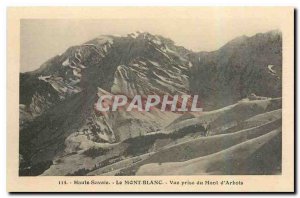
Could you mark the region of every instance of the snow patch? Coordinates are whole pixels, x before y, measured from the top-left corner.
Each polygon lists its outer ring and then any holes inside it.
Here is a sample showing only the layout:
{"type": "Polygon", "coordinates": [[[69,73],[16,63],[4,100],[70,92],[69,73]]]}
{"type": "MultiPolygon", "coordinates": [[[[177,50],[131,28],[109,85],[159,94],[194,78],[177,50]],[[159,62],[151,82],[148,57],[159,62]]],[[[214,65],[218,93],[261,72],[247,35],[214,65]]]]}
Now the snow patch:
{"type": "Polygon", "coordinates": [[[157,62],[153,61],[148,60],[150,61],[149,62],[153,65],[157,66],[158,68],[160,66],[157,62]]]}
{"type": "Polygon", "coordinates": [[[103,48],[104,52],[107,53],[107,47],[106,44],[103,48]]]}
{"type": "Polygon", "coordinates": [[[137,32],[135,32],[128,35],[133,38],[137,38],[139,35],[139,33],[137,32]]]}
{"type": "Polygon", "coordinates": [[[146,65],[146,63],[142,61],[139,61],[141,64],[146,65]]]}
{"type": "Polygon", "coordinates": [[[276,74],[276,71],[273,69],[274,65],[268,65],[268,68],[271,73],[276,74]]]}
{"type": "Polygon", "coordinates": [[[62,66],[67,66],[71,63],[69,63],[69,58],[67,58],[62,64],[62,66]]]}
{"type": "Polygon", "coordinates": [[[157,39],[153,39],[152,42],[158,45],[161,45],[163,43],[161,41],[157,39]]]}
{"type": "Polygon", "coordinates": [[[166,51],[173,54],[177,54],[177,53],[166,46],[166,51]]]}
{"type": "Polygon", "coordinates": [[[51,77],[51,75],[47,76],[39,76],[38,79],[40,80],[44,80],[42,81],[48,82],[48,81],[51,77]]]}
{"type": "Polygon", "coordinates": [[[74,76],[76,76],[80,78],[81,78],[80,69],[74,69],[73,72],[74,76]]]}

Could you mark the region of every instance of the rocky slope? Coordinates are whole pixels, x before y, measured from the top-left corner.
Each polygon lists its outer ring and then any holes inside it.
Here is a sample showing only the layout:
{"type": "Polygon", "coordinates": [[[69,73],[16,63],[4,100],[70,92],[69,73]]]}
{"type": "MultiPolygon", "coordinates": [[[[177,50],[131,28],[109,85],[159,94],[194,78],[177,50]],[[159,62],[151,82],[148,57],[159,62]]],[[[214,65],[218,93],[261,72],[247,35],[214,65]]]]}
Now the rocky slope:
{"type": "Polygon", "coordinates": [[[276,97],[281,96],[282,86],[281,88],[282,56],[282,36],[280,32],[276,30],[264,34],[260,33],[252,37],[241,36],[229,42],[218,50],[211,52],[206,52],[192,53],[189,56],[193,65],[191,69],[191,77],[190,79],[191,91],[202,96],[207,107],[213,109],[231,104],[240,99],[246,97],[251,93],[267,97],[276,97]]]}
{"type": "MultiPolygon", "coordinates": [[[[169,39],[160,36],[137,32],[120,37],[112,36],[101,36],[78,46],[71,47],[64,53],[48,60],[37,70],[20,74],[20,175],[67,175],[104,174],[120,168],[115,174],[133,174],[138,166],[125,172],[125,167],[144,160],[152,162],[148,157],[159,155],[160,150],[197,138],[219,135],[235,132],[253,127],[262,126],[268,122],[280,119],[281,98],[281,33],[276,30],[251,37],[241,37],[231,41],[217,51],[196,53],[176,45],[169,39]],[[154,107],[150,112],[120,111],[110,112],[104,115],[95,110],[95,104],[100,94],[123,94],[130,98],[138,94],[145,96],[150,94],[163,95],[198,94],[205,110],[215,110],[203,113],[187,113],[163,112],[154,107]],[[253,96],[240,101],[252,93],[256,93],[267,98],[253,96]]],[[[196,150],[192,150],[190,159],[200,157],[196,150]]],[[[260,147],[256,147],[247,159],[251,158],[253,152],[260,152],[260,147]]],[[[233,142],[225,148],[246,141],[233,142]]],[[[268,143],[273,138],[268,138],[263,141],[268,143]]],[[[205,146],[197,143],[197,148],[205,146]]],[[[145,174],[143,170],[137,173],[145,174]]]]}

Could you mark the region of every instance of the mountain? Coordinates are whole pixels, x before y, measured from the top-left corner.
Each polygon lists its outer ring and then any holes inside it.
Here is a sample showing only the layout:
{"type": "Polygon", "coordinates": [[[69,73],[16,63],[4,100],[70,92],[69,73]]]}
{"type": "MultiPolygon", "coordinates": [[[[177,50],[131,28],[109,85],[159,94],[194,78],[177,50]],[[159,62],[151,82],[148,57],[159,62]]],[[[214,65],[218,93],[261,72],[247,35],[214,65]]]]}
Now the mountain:
{"type": "Polygon", "coordinates": [[[241,98],[247,97],[251,93],[262,95],[268,97],[276,97],[281,96],[282,56],[282,34],[277,30],[276,30],[265,33],[259,33],[252,37],[242,36],[232,40],[218,50],[211,52],[207,52],[193,53],[189,55],[192,65],[190,83],[192,92],[201,95],[207,107],[215,108],[224,106],[233,103],[241,98]]]}
{"type": "MultiPolygon", "coordinates": [[[[269,119],[258,122],[265,117],[271,117],[273,121],[271,129],[263,132],[267,133],[280,127],[275,121],[280,119],[276,112],[281,109],[281,74],[282,48],[281,33],[277,30],[249,37],[243,36],[229,42],[218,50],[211,52],[193,52],[175,44],[172,40],[145,32],[137,32],[120,37],[107,35],[96,38],[81,45],[71,47],[62,54],[49,59],[37,70],[20,74],[20,175],[78,175],[107,173],[108,168],[117,166],[120,170],[130,164],[150,160],[152,155],[159,155],[160,151],[173,146],[180,148],[180,142],[196,140],[202,141],[203,136],[220,136],[222,140],[224,133],[233,134],[250,127],[259,127],[269,123],[269,119]],[[155,107],[149,112],[127,111],[119,110],[102,115],[94,108],[99,97],[104,94],[112,96],[122,94],[130,98],[139,95],[199,95],[206,113],[182,113],[167,111],[161,111],[155,107]]],[[[248,137],[226,146],[223,150],[256,137],[248,137]]],[[[191,150],[190,159],[200,157],[195,150],[191,150]]],[[[133,170],[128,171],[122,170],[115,174],[132,174],[133,170]]],[[[263,141],[267,144],[276,136],[271,135],[263,141]]],[[[268,173],[278,172],[278,166],[271,168],[268,173]]],[[[253,152],[259,152],[261,147],[257,148],[248,154],[250,160],[253,152]]],[[[273,162],[280,165],[280,160],[275,157],[273,162]]],[[[206,154],[213,154],[216,150],[206,154]]],[[[209,147],[214,145],[213,141],[209,147]]]]}

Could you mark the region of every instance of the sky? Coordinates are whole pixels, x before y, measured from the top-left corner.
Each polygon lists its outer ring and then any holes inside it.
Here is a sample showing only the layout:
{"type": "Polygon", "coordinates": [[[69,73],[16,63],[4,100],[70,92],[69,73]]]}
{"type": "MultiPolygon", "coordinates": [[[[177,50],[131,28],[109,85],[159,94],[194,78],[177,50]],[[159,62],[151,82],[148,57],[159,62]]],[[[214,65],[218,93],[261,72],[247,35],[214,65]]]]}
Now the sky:
{"type": "Polygon", "coordinates": [[[251,36],[261,32],[266,32],[275,29],[281,29],[277,21],[268,17],[262,18],[255,18],[254,14],[252,18],[234,17],[210,17],[194,19],[126,19],[34,19],[22,19],[20,24],[21,54],[21,72],[32,71],[40,67],[40,65],[52,57],[62,53],[70,46],[79,45],[100,35],[126,35],[130,33],[138,31],[161,35],[171,39],[178,45],[183,46],[188,49],[195,51],[211,51],[216,50],[228,42],[236,37],[244,35],[251,36]]]}

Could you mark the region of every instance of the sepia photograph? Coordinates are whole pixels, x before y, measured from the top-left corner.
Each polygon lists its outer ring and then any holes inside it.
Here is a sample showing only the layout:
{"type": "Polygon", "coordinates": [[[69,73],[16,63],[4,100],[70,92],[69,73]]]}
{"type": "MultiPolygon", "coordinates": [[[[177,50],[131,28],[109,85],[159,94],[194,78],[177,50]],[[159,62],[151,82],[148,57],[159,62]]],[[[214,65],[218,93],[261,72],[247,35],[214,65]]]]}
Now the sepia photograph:
{"type": "MultiPolygon", "coordinates": [[[[190,177],[200,179],[204,177],[224,178],[219,181],[207,180],[190,183],[188,191],[195,191],[198,185],[240,186],[248,183],[242,179],[229,181],[229,177],[278,178],[286,178],[287,188],[281,184],[279,189],[293,189],[293,110],[292,106],[293,96],[293,66],[293,8],[168,8],[142,8],[144,12],[153,14],[149,17],[139,15],[138,8],[122,8],[97,8],[83,15],[83,10],[51,8],[58,13],[64,11],[73,15],[69,18],[39,15],[39,9],[46,15],[51,9],[38,8],[26,17],[30,9],[16,13],[20,8],[11,9],[10,16],[18,25],[11,22],[11,28],[18,27],[18,40],[10,39],[18,49],[18,61],[13,64],[15,82],[13,86],[14,110],[10,120],[14,125],[14,138],[9,138],[14,148],[14,160],[13,173],[16,178],[45,181],[56,176],[64,176],[56,184],[80,185],[117,185],[120,178],[127,178],[119,185],[145,185],[155,191],[156,186],[175,185],[177,180],[158,180],[160,176],[190,177]],[[181,14],[191,11],[183,18],[181,14]],[[284,93],[291,90],[290,95],[284,93]]],[[[256,186],[249,186],[252,192],[256,186]]]]}
{"type": "MultiPolygon", "coordinates": [[[[95,175],[144,175],[251,174],[281,174],[282,80],[282,37],[280,28],[263,32],[257,32],[250,36],[240,35],[225,43],[218,49],[210,51],[196,51],[177,45],[172,39],[149,32],[139,31],[118,36],[111,34],[98,36],[78,45],[70,46],[65,52],[46,58],[47,45],[51,49],[53,31],[46,33],[45,30],[54,30],[59,26],[61,31],[70,32],[76,37],[83,31],[89,31],[89,28],[101,30],[106,21],[42,20],[21,20],[21,62],[20,85],[20,141],[19,176],[95,175]],[[104,111],[96,107],[98,103],[107,103],[116,106],[115,110],[111,109],[104,111]],[[35,63],[29,57],[43,57],[45,62],[33,70],[35,63]],[[198,105],[201,111],[193,111],[189,106],[189,101],[198,105]],[[186,107],[186,112],[177,108],[172,111],[172,104],[176,107],[186,107]],[[99,101],[100,97],[108,95],[112,97],[99,101]],[[153,108],[147,110],[142,107],[148,104],[153,108]],[[71,28],[73,24],[83,27],[79,29],[71,28]],[[129,109],[125,107],[131,105],[136,105],[129,109]],[[197,96],[196,100],[188,96],[197,96]],[[185,96],[187,102],[182,101],[185,96]]],[[[127,22],[136,26],[142,25],[151,27],[155,22],[137,20],[127,22]]],[[[186,37],[187,42],[191,47],[197,38],[186,37]]],[[[188,29],[189,21],[181,21],[188,29]]],[[[213,40],[206,45],[217,45],[213,40]]],[[[60,38],[67,43],[70,38],[60,38]]],[[[121,22],[127,25],[126,20],[121,22]]]]}

